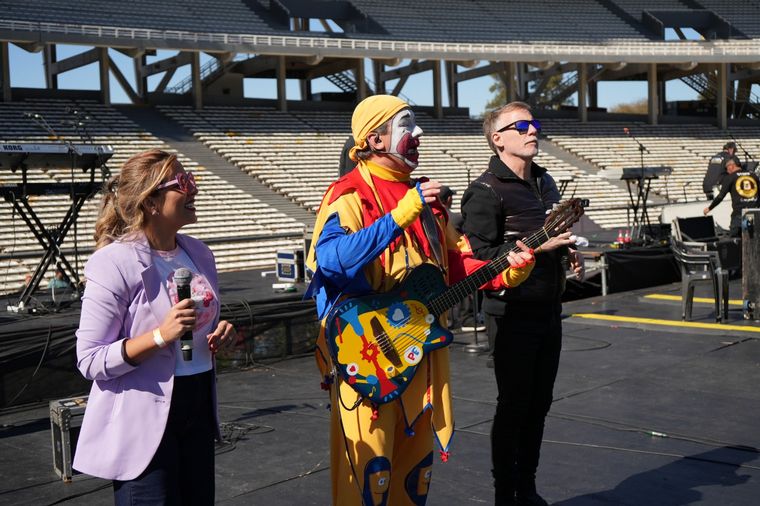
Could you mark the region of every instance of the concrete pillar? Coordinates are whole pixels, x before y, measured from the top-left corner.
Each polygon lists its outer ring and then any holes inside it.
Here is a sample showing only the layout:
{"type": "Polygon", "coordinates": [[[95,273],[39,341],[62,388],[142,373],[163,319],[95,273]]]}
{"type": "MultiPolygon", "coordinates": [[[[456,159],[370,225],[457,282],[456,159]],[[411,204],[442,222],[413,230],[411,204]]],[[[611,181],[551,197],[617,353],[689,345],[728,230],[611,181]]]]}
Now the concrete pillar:
{"type": "Polygon", "coordinates": [[[717,71],[717,116],[716,120],[717,126],[721,129],[727,129],[728,112],[727,108],[728,90],[728,63],[719,63],[717,71]]]}
{"type": "Polygon", "coordinates": [[[443,118],[442,96],[441,67],[441,61],[436,61],[433,67],[433,95],[435,116],[438,120],[443,118]]]}
{"type": "Polygon", "coordinates": [[[355,72],[357,87],[357,102],[362,100],[367,97],[366,74],[364,66],[365,62],[363,58],[359,58],[357,62],[356,73],[355,72]]]}
{"type": "Polygon", "coordinates": [[[278,110],[285,112],[287,111],[286,79],[286,60],[285,56],[278,56],[277,61],[276,76],[277,74],[277,88],[278,110]]]}
{"type": "Polygon", "coordinates": [[[598,81],[593,81],[588,84],[589,107],[594,109],[598,108],[598,81]]]}
{"type": "Polygon", "coordinates": [[[657,74],[657,63],[650,63],[648,70],[648,123],[655,126],[658,122],[659,111],[658,104],[659,104],[658,97],[657,74]]]}
{"type": "Polygon", "coordinates": [[[516,100],[518,96],[517,81],[517,62],[509,62],[507,65],[507,88],[506,90],[507,102],[512,102],[516,100]]]}
{"type": "Polygon", "coordinates": [[[376,60],[373,60],[373,72],[375,83],[375,94],[386,94],[385,83],[382,79],[381,75],[384,70],[384,64],[376,60]]]}
{"type": "Polygon", "coordinates": [[[198,110],[203,109],[203,92],[201,76],[200,53],[196,51],[191,54],[191,92],[193,107],[198,110]]]}
{"type": "Polygon", "coordinates": [[[300,80],[299,87],[300,85],[301,100],[306,101],[311,100],[312,96],[312,91],[311,80],[307,78],[300,80]]]}
{"type": "Polygon", "coordinates": [[[100,86],[101,102],[106,105],[110,105],[110,60],[108,54],[108,48],[102,46],[99,50],[99,76],[100,86]]]}
{"type": "Polygon", "coordinates": [[[148,84],[147,77],[142,77],[142,68],[146,65],[147,59],[146,55],[144,54],[132,59],[135,71],[135,76],[136,92],[143,102],[143,103],[147,102],[148,84]]]}
{"type": "Polygon", "coordinates": [[[457,65],[452,62],[446,62],[446,79],[448,92],[449,106],[453,108],[459,108],[458,93],[458,82],[456,81],[457,69],[457,65]]]}
{"type": "Polygon", "coordinates": [[[57,61],[56,52],[56,46],[53,44],[47,44],[43,50],[43,61],[45,69],[46,87],[49,89],[58,89],[58,84],[57,75],[52,73],[51,70],[52,64],[57,61]]]}
{"type": "Polygon", "coordinates": [[[587,97],[588,93],[588,68],[586,63],[579,63],[578,66],[578,118],[580,122],[585,123],[588,121],[587,97]]]}
{"type": "Polygon", "coordinates": [[[9,60],[8,41],[0,41],[0,79],[2,79],[2,91],[0,97],[3,102],[10,102],[12,99],[11,93],[10,72],[9,60]]]}

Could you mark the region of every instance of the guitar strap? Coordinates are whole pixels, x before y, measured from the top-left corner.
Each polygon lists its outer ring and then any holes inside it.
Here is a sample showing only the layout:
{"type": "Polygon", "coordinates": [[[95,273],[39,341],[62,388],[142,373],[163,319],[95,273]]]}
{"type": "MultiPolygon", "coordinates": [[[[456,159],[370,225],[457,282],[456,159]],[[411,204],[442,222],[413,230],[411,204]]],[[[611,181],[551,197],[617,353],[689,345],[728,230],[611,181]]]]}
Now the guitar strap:
{"type": "Polygon", "coordinates": [[[430,206],[424,204],[420,217],[422,223],[423,229],[431,247],[434,256],[439,268],[443,271],[445,271],[445,265],[443,261],[443,251],[440,239],[439,238],[437,221],[430,206]]]}

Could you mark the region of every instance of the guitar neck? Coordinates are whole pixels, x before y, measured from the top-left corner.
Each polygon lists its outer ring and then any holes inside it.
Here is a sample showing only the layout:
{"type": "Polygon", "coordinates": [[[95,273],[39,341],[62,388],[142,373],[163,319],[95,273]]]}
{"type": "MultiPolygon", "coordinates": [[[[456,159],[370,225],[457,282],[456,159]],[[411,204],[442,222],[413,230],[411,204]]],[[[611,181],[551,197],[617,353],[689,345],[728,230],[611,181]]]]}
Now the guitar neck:
{"type": "MultiPolygon", "coordinates": [[[[429,302],[429,308],[433,314],[440,315],[461,301],[498,275],[509,266],[508,256],[511,251],[516,253],[522,250],[511,241],[508,245],[509,250],[492,261],[482,266],[466,277],[453,285],[429,302]]],[[[536,249],[552,237],[543,226],[541,229],[528,237],[521,240],[529,248],[536,249]]]]}

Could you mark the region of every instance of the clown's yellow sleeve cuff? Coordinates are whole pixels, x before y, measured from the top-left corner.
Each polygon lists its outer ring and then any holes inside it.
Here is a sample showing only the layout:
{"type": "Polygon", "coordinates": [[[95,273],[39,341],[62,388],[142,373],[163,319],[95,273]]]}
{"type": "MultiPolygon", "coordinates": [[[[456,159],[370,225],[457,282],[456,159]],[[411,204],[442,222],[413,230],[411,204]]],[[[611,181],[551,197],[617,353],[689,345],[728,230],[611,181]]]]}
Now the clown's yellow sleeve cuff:
{"type": "Polygon", "coordinates": [[[420,194],[416,186],[408,190],[406,194],[398,203],[397,207],[391,211],[391,215],[398,226],[404,229],[413,223],[419,215],[422,210],[423,204],[420,194]]]}
{"type": "Polygon", "coordinates": [[[510,267],[501,272],[502,282],[505,284],[507,288],[513,288],[519,285],[528,278],[535,265],[534,260],[523,267],[517,268],[510,267]]]}

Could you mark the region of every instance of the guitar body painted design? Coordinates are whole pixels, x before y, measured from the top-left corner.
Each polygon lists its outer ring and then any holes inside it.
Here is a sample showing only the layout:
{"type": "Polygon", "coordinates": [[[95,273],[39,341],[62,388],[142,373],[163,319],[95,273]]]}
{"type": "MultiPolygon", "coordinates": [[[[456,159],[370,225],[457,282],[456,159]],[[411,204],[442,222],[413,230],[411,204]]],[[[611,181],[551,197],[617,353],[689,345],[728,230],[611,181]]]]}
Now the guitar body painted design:
{"type": "Polygon", "coordinates": [[[400,396],[414,375],[424,355],[451,343],[453,336],[440,322],[438,317],[427,307],[435,297],[440,295],[448,288],[439,269],[431,264],[424,264],[414,269],[406,279],[394,290],[381,294],[375,294],[349,299],[335,306],[327,317],[326,333],[330,351],[339,373],[360,395],[379,404],[388,402],[400,396]]]}
{"type": "MultiPolygon", "coordinates": [[[[442,314],[492,279],[509,266],[509,253],[521,251],[514,245],[511,249],[451,286],[447,286],[440,270],[432,264],[424,264],[415,268],[399,286],[388,292],[347,299],[335,305],[326,317],[326,339],[329,351],[340,377],[364,398],[378,404],[386,403],[399,397],[410,383],[424,355],[436,349],[449,345],[454,337],[439,321],[442,314]]],[[[547,218],[544,228],[521,240],[528,248],[535,248],[568,229],[584,212],[585,201],[575,198],[561,203],[547,218]]]]}

